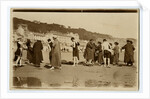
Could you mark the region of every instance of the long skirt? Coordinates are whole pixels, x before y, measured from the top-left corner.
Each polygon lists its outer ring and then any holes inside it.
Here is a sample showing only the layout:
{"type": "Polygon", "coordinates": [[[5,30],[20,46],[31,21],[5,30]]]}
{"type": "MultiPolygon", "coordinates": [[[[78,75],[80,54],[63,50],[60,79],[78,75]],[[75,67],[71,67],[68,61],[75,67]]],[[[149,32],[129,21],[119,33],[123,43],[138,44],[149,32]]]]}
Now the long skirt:
{"type": "Polygon", "coordinates": [[[52,60],[51,65],[54,67],[60,67],[61,65],[61,60],[60,53],[52,53],[52,60]]]}
{"type": "Polygon", "coordinates": [[[27,58],[31,64],[32,62],[33,64],[33,52],[32,51],[28,49],[27,52],[27,58]]]}
{"type": "Polygon", "coordinates": [[[119,60],[119,53],[118,53],[114,54],[114,56],[113,63],[118,64],[119,60]]]}
{"type": "Polygon", "coordinates": [[[104,63],[103,56],[103,55],[101,51],[98,55],[98,63],[100,64],[104,63]]]}
{"type": "Polygon", "coordinates": [[[114,55],[111,54],[110,57],[110,64],[113,64],[114,59],[114,55]]]}
{"type": "Polygon", "coordinates": [[[133,64],[134,60],[134,54],[130,54],[126,52],[125,51],[124,61],[125,63],[132,62],[133,64]]]}
{"type": "Polygon", "coordinates": [[[52,51],[50,51],[49,54],[49,59],[51,65],[52,62],[52,51]]]}
{"type": "Polygon", "coordinates": [[[42,51],[36,51],[35,53],[34,51],[33,59],[33,63],[36,65],[40,65],[40,64],[42,60],[43,55],[42,57],[42,51]]]}
{"type": "Polygon", "coordinates": [[[84,53],[84,58],[87,60],[94,60],[94,50],[89,48],[87,48],[84,53]]]}
{"type": "Polygon", "coordinates": [[[41,60],[40,62],[42,63],[43,59],[43,55],[41,50],[40,53],[41,58],[40,56],[41,60]]]}

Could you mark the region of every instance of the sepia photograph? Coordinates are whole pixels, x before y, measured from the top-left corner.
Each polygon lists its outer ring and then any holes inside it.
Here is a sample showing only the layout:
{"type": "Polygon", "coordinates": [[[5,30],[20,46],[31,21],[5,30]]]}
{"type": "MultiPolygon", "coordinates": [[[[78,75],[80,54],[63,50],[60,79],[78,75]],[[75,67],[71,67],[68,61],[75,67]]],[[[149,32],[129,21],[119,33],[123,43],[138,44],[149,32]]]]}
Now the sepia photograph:
{"type": "Polygon", "coordinates": [[[139,91],[139,65],[140,29],[140,15],[139,17],[140,11],[139,9],[44,9],[36,8],[38,9],[23,8],[25,9],[17,8],[11,8],[10,19],[10,62],[9,89],[12,90],[82,90],[111,91],[139,91]]]}

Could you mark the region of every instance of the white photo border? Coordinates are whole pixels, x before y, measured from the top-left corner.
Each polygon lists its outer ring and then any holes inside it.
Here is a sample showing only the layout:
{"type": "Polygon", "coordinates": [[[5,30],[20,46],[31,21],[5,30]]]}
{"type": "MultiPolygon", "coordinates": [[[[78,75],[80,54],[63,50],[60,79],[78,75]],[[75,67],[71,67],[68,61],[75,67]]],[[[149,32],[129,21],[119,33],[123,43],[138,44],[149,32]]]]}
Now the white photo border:
{"type": "Polygon", "coordinates": [[[0,77],[1,81],[0,90],[0,94],[1,98],[70,98],[93,98],[91,99],[98,98],[120,98],[118,99],[125,98],[150,98],[149,91],[149,84],[150,80],[149,73],[149,22],[149,17],[149,13],[148,9],[143,7],[143,5],[141,6],[135,1],[126,1],[122,2],[118,0],[114,1],[108,1],[110,0],[102,1],[85,1],[87,0],[81,1],[62,1],[64,0],[58,1],[41,1],[37,0],[31,1],[26,1],[8,0],[6,1],[2,0],[1,3],[0,15],[1,15],[0,19],[1,25],[0,23],[1,39],[1,58],[0,77]],[[21,91],[10,91],[9,88],[9,44],[10,24],[10,8],[139,8],[140,10],[140,61],[140,71],[139,75],[140,75],[139,91],[51,91],[47,90],[43,91],[29,91],[25,90],[21,91]]]}

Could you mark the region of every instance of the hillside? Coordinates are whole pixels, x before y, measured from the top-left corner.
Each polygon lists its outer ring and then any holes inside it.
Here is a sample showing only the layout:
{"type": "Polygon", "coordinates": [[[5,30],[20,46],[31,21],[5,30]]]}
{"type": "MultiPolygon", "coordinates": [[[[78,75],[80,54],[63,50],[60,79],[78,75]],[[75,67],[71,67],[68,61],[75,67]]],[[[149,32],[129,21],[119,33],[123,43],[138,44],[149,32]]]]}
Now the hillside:
{"type": "Polygon", "coordinates": [[[13,20],[13,26],[14,30],[18,28],[18,24],[27,24],[28,28],[29,31],[34,32],[42,33],[46,33],[50,31],[57,31],[63,33],[61,34],[66,34],[70,32],[77,33],[79,34],[79,38],[82,40],[88,40],[92,38],[96,39],[99,38],[113,38],[113,37],[109,35],[103,34],[98,33],[89,31],[82,28],[76,28],[66,27],[62,25],[53,23],[54,24],[49,24],[36,21],[32,21],[32,22],[27,20],[21,19],[14,17],[13,20]]]}

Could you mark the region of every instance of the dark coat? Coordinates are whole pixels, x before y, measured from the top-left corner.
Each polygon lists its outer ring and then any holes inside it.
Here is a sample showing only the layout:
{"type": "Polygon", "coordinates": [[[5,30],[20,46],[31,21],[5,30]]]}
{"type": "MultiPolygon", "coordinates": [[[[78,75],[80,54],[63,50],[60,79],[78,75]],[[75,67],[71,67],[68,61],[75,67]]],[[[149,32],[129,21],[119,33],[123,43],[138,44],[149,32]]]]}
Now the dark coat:
{"type": "Polygon", "coordinates": [[[49,51],[49,57],[50,63],[51,65],[52,57],[53,47],[52,49],[53,43],[51,42],[50,41],[49,46],[51,49],[50,53],[49,51]]]}
{"type": "Polygon", "coordinates": [[[98,45],[97,49],[98,53],[98,61],[100,64],[104,63],[102,50],[102,45],[98,45]]]}
{"type": "Polygon", "coordinates": [[[124,60],[125,63],[132,62],[134,62],[134,52],[135,48],[134,47],[131,43],[127,43],[126,45],[121,48],[124,49],[125,49],[124,60]]]}
{"type": "Polygon", "coordinates": [[[94,48],[94,44],[90,42],[88,42],[86,46],[86,48],[84,54],[84,58],[87,60],[94,60],[94,53],[95,49],[94,48]]]}
{"type": "Polygon", "coordinates": [[[34,64],[39,65],[40,65],[41,61],[42,63],[43,57],[42,52],[43,46],[41,42],[41,41],[38,40],[38,41],[34,43],[33,48],[33,60],[34,64]]]}
{"type": "Polygon", "coordinates": [[[33,64],[33,48],[31,47],[30,42],[27,42],[26,45],[28,49],[27,50],[27,58],[31,64],[32,62],[33,64]]]}

